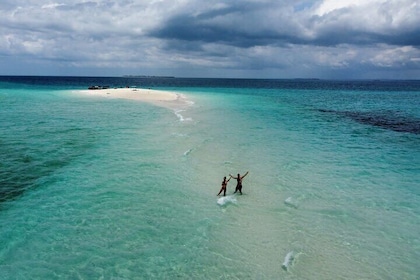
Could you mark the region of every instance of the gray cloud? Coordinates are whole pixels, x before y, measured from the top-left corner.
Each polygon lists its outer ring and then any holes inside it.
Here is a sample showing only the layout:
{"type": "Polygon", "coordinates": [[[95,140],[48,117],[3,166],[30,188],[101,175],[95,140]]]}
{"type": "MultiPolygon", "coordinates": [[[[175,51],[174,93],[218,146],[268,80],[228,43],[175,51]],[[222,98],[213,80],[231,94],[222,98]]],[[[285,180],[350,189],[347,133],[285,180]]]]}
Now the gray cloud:
{"type": "Polygon", "coordinates": [[[43,74],[51,74],[59,70],[70,75],[89,72],[94,75],[108,74],[156,74],[182,76],[204,76],[208,75],[239,77],[311,77],[332,78],[337,77],[368,78],[395,77],[395,73],[407,78],[418,78],[420,65],[420,4],[415,0],[344,0],[284,1],[268,0],[216,1],[204,2],[196,0],[172,1],[150,1],[134,0],[112,1],[76,1],[64,0],[56,3],[45,0],[5,0],[0,3],[0,74],[28,74],[28,65],[38,65],[43,74]],[[8,67],[9,61],[14,61],[14,67],[8,67]]]}
{"type": "Polygon", "coordinates": [[[409,44],[419,47],[420,35],[420,17],[407,21],[398,22],[397,14],[409,12],[420,15],[417,4],[412,12],[393,4],[397,1],[388,1],[393,3],[384,3],[377,7],[364,7],[375,10],[371,12],[361,8],[343,8],[320,16],[314,13],[310,8],[293,13],[292,7],[276,6],[275,1],[268,6],[267,3],[247,5],[243,6],[243,2],[235,2],[218,10],[206,11],[196,14],[177,14],[163,22],[160,26],[148,34],[163,39],[210,42],[221,42],[241,47],[247,47],[259,45],[268,45],[299,44],[333,46],[341,44],[350,44],[361,45],[382,43],[400,46],[409,44]]]}

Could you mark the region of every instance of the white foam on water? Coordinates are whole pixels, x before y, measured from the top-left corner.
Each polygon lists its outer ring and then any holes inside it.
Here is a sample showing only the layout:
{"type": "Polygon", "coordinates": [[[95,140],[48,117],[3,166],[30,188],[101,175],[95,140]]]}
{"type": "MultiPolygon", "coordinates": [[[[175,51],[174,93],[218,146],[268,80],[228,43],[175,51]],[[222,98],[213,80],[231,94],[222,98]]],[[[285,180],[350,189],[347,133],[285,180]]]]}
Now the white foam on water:
{"type": "Polygon", "coordinates": [[[187,137],[188,135],[187,134],[179,133],[174,133],[171,135],[174,135],[176,137],[187,137]]]}
{"type": "Polygon", "coordinates": [[[183,100],[184,100],[185,103],[190,106],[194,105],[195,103],[194,101],[187,99],[187,97],[183,94],[179,94],[179,97],[183,100]]]}
{"type": "Polygon", "coordinates": [[[186,151],[185,151],[183,155],[186,156],[187,156],[193,151],[192,147],[191,149],[189,149],[186,151]]]}
{"type": "Polygon", "coordinates": [[[227,205],[233,203],[231,204],[235,204],[237,203],[237,199],[233,196],[225,196],[218,198],[217,203],[218,205],[223,206],[227,205]]]}
{"type": "Polygon", "coordinates": [[[192,121],[192,118],[184,118],[184,116],[180,113],[186,111],[184,110],[175,110],[174,112],[175,114],[181,122],[188,121],[192,121]]]}
{"type": "Polygon", "coordinates": [[[294,253],[295,252],[291,251],[285,256],[284,261],[282,265],[282,268],[287,271],[292,263],[294,259],[294,253]]]}
{"type": "Polygon", "coordinates": [[[291,197],[287,197],[289,198],[286,198],[284,202],[286,206],[287,206],[297,209],[298,207],[297,201],[291,197]]]}

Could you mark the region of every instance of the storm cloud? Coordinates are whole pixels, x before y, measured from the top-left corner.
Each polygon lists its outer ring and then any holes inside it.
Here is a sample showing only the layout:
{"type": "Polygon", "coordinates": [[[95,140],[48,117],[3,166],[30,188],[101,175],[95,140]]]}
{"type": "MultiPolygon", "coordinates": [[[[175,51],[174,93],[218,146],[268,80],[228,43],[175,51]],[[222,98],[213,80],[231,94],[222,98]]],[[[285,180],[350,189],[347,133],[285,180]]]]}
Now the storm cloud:
{"type": "Polygon", "coordinates": [[[420,4],[415,0],[351,0],[279,1],[271,0],[211,1],[205,2],[196,0],[154,1],[127,0],[119,1],[61,1],[56,3],[44,0],[11,1],[5,0],[0,3],[0,75],[50,74],[71,75],[116,75],[129,74],[216,77],[293,78],[383,78],[414,79],[420,77],[420,4]]]}

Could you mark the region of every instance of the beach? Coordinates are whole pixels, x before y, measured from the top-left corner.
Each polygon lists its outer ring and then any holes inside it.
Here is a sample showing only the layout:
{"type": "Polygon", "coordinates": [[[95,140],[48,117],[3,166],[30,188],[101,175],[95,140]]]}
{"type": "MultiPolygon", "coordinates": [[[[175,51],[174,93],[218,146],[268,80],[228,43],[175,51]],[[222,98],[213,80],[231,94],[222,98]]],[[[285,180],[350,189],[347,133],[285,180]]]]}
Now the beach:
{"type": "Polygon", "coordinates": [[[90,96],[108,98],[114,98],[134,100],[151,103],[160,106],[165,107],[169,107],[173,106],[176,101],[180,101],[183,97],[179,94],[174,92],[158,90],[151,89],[135,88],[126,87],[124,88],[112,88],[88,90],[81,90],[77,92],[83,95],[90,96]]]}

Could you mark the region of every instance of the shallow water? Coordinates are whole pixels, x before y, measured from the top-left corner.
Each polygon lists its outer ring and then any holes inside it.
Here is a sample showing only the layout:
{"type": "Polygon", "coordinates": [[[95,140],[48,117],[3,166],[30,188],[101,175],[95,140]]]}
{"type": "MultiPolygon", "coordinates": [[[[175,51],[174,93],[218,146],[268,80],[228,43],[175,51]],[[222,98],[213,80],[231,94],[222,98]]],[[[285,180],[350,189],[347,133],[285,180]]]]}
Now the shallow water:
{"type": "MultiPolygon", "coordinates": [[[[299,86],[296,81],[210,80],[140,80],[138,86],[154,86],[184,94],[190,103],[168,108],[158,107],[137,101],[83,97],[72,92],[91,80],[62,78],[2,82],[0,89],[0,148],[3,160],[0,166],[1,193],[0,212],[0,266],[3,279],[90,278],[226,279],[417,279],[419,275],[419,193],[420,139],[416,129],[420,119],[420,96],[418,83],[372,84],[305,81],[299,86]],[[217,196],[223,176],[249,171],[244,181],[244,194],[231,196],[236,185],[233,179],[228,185],[228,202],[217,196]],[[281,267],[290,251],[295,254],[287,271],[281,267]],[[374,125],[378,115],[382,121],[386,125],[374,125]]],[[[113,86],[119,79],[103,79],[113,86]]]]}

